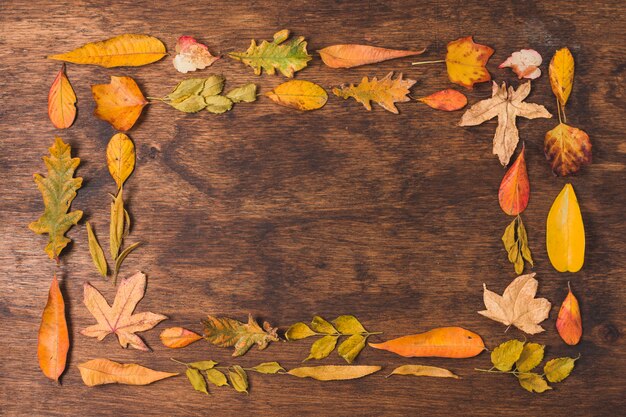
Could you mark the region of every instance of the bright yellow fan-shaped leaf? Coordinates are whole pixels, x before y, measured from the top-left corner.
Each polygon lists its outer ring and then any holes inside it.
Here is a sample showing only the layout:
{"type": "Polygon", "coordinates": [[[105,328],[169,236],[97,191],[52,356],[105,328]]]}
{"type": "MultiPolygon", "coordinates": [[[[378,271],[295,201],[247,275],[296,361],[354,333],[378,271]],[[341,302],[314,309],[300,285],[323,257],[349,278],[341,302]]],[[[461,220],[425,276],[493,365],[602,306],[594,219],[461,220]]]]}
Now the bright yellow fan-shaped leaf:
{"type": "Polygon", "coordinates": [[[584,262],[585,244],[585,234],[584,227],[579,205],[572,185],[568,183],[564,187],[555,200],[548,215],[547,222],[546,242],[549,259],[556,270],[560,272],[578,272],[582,267],[584,262]]]}

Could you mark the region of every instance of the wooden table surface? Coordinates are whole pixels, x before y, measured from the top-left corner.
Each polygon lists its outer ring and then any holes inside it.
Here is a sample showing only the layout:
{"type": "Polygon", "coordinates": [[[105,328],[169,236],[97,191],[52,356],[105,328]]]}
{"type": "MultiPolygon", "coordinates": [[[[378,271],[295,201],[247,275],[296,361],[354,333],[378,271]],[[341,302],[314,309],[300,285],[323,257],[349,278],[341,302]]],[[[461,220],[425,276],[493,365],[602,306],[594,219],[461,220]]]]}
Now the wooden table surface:
{"type": "MultiPolygon", "coordinates": [[[[315,2],[183,1],[165,2],[15,1],[0,3],[0,194],[0,414],[42,416],[220,415],[611,416],[624,407],[626,363],[623,338],[626,271],[624,205],[626,106],[626,18],[620,2],[319,1],[315,2]],[[69,64],[66,71],[78,97],[78,119],[69,130],[57,131],[47,118],[47,92],[61,64],[44,57],[122,33],[146,33],[160,38],[172,53],[178,35],[194,35],[216,53],[247,49],[250,39],[268,39],[283,27],[306,37],[311,52],[335,43],[360,43],[399,48],[429,48],[419,59],[442,59],[448,41],[469,35],[496,50],[487,67],[495,80],[518,84],[513,72],[496,68],[512,51],[531,47],[543,55],[542,75],[534,84],[528,101],[543,104],[556,116],[556,107],[547,76],[547,64],[556,49],[569,46],[576,60],[575,84],[567,109],[568,121],[588,132],[593,143],[593,163],[571,178],[554,178],[543,155],[543,137],[556,123],[556,119],[517,120],[525,144],[532,191],[528,208],[523,214],[540,283],[539,294],[554,304],[544,332],[532,337],[476,314],[482,307],[482,283],[500,293],[515,276],[499,238],[511,218],[499,210],[497,192],[504,170],[490,152],[495,120],[470,129],[456,126],[463,112],[438,112],[416,102],[399,104],[399,116],[331,96],[323,110],[305,113],[280,107],[264,97],[222,115],[184,114],[159,103],[149,106],[129,133],[137,147],[137,166],[124,191],[134,224],[129,240],[146,242],[123,264],[123,277],[139,269],[148,275],[148,291],[137,309],[165,314],[171,319],[141,335],[154,350],[150,353],[122,349],[113,335],[100,342],[78,332],[95,321],[82,303],[83,282],[90,281],[111,301],[114,285],[99,278],[90,260],[84,221],[93,223],[105,249],[108,245],[109,193],[116,190],[105,165],[105,147],[115,129],[94,117],[90,85],[108,82],[110,75],[133,76],[147,96],[163,96],[184,77],[223,73],[230,87],[256,81],[263,93],[286,80],[281,75],[256,77],[251,69],[225,57],[208,70],[186,75],[175,72],[169,57],[146,67],[107,69],[69,64]],[[404,358],[366,347],[356,363],[384,365],[383,372],[361,380],[327,383],[278,375],[252,375],[250,395],[240,395],[229,389],[211,389],[211,397],[195,392],[183,376],[140,387],[114,385],[92,388],[83,385],[76,365],[99,356],[174,372],[182,370],[170,357],[186,361],[208,359],[247,366],[276,359],[287,368],[299,366],[311,342],[277,343],[234,360],[228,351],[201,341],[176,352],[161,346],[158,335],[166,326],[185,326],[200,332],[200,321],[207,313],[244,320],[249,312],[282,328],[319,314],[330,319],[342,314],[356,314],[368,329],[385,332],[377,341],[454,324],[479,332],[490,349],[512,336],[546,344],[547,357],[582,355],[571,377],[542,395],[526,393],[512,376],[478,373],[473,368],[490,366],[488,352],[468,360],[404,358]],[[72,207],[86,212],[82,221],[67,234],[73,241],[58,267],[42,252],[46,239],[26,228],[43,209],[31,174],[46,172],[41,160],[57,134],[70,144],[81,162],[78,174],[85,180],[72,207]],[[585,267],[576,274],[556,272],[548,262],[545,244],[545,220],[553,200],[566,182],[574,183],[588,235],[585,267]],[[72,346],[61,386],[42,376],[37,363],[37,333],[51,278],[59,272],[68,312],[72,346]],[[554,323],[569,280],[580,300],[584,326],[583,342],[573,348],[562,343],[554,323]],[[382,376],[400,364],[425,364],[445,367],[462,376],[461,380],[401,377],[386,379],[382,376]]],[[[412,94],[419,97],[451,86],[443,65],[411,67],[409,58],[347,70],[331,70],[315,57],[297,76],[329,87],[399,70],[417,82],[412,94]]],[[[490,96],[490,82],[465,91],[471,103],[490,96]]],[[[319,364],[342,364],[335,352],[319,364]]]]}

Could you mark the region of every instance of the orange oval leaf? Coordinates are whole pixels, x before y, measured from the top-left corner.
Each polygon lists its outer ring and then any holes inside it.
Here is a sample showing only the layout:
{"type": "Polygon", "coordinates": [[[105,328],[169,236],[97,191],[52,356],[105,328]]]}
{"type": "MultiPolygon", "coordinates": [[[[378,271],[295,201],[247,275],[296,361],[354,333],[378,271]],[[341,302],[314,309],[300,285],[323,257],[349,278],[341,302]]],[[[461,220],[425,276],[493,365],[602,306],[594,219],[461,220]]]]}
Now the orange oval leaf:
{"type": "Polygon", "coordinates": [[[575,345],[579,343],[582,335],[582,320],[578,301],[571,290],[568,282],[568,294],[562,304],[560,309],[556,323],[557,330],[562,339],[569,345],[575,345]]]}
{"type": "Polygon", "coordinates": [[[160,335],[160,338],[164,346],[171,348],[182,348],[198,340],[202,339],[202,336],[192,331],[186,329],[182,327],[171,327],[163,330],[160,335]]]}
{"type": "Polygon", "coordinates": [[[339,44],[324,48],[318,51],[323,61],[328,67],[335,68],[350,68],[384,61],[398,58],[422,54],[426,50],[425,48],[419,51],[390,49],[358,44],[339,44]]]}
{"type": "Polygon", "coordinates": [[[583,165],[591,163],[592,157],[591,150],[592,146],[588,135],[580,129],[568,125],[564,123],[561,123],[553,129],[546,133],[544,144],[544,152],[550,164],[555,175],[561,176],[565,176],[578,172],[583,165]]]}
{"type": "Polygon", "coordinates": [[[96,107],[94,111],[94,115],[99,118],[108,122],[119,131],[127,131],[133,126],[140,115],[144,106],[148,103],[135,81],[129,77],[123,77],[111,76],[111,82],[107,84],[94,85],[91,87],[93,96],[96,103],[96,107]]]}
{"type": "Polygon", "coordinates": [[[68,79],[65,73],[65,64],[63,64],[49,91],[48,100],[48,114],[50,119],[54,126],[60,129],[65,129],[70,127],[74,122],[76,114],[76,96],[68,79]]]}
{"type": "Polygon", "coordinates": [[[509,215],[516,216],[523,212],[528,205],[530,189],[529,182],[525,160],[525,145],[523,145],[522,150],[517,158],[506,173],[501,182],[499,193],[499,202],[500,206],[505,213],[509,215]]]}
{"type": "Polygon", "coordinates": [[[465,329],[458,327],[443,327],[441,328],[436,328],[424,333],[405,336],[382,343],[369,343],[370,347],[389,351],[405,357],[434,357],[457,358],[467,358],[475,356],[481,353],[485,348],[482,338],[477,334],[465,329]]]}
{"type": "Polygon", "coordinates": [[[458,110],[466,106],[467,102],[467,99],[465,95],[453,89],[446,89],[418,99],[418,100],[432,108],[445,111],[453,111],[458,110]]]}
{"type": "Polygon", "coordinates": [[[65,368],[67,353],[69,349],[69,338],[67,325],[65,317],[65,308],[63,299],[56,276],[54,276],[50,288],[47,303],[44,309],[38,336],[38,358],[40,367],[45,376],[57,382],[65,368]]]}

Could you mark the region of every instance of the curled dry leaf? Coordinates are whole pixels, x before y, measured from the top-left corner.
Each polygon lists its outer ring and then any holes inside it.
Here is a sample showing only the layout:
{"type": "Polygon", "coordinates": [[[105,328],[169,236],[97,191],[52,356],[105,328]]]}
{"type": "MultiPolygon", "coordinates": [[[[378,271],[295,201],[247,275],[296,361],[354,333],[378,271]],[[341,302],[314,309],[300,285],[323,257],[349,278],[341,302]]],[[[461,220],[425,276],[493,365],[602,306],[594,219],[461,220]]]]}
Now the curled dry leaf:
{"type": "Polygon", "coordinates": [[[70,344],[67,325],[65,315],[65,306],[62,294],[59,287],[58,281],[55,274],[53,278],[50,288],[47,302],[42,314],[42,318],[38,336],[38,358],[40,367],[45,376],[57,382],[65,369],[67,354],[70,344]]]}
{"type": "Polygon", "coordinates": [[[78,365],[83,382],[90,387],[99,385],[116,383],[130,385],[147,385],[153,382],[174,376],[179,375],[178,373],[173,373],[157,371],[135,364],[123,364],[115,362],[102,358],[98,358],[78,365]]]}
{"type": "Polygon", "coordinates": [[[203,69],[212,65],[217,60],[220,58],[210,54],[206,45],[198,42],[192,36],[181,36],[178,40],[175,49],[177,53],[173,60],[173,64],[178,72],[185,73],[199,69],[203,69]]]}
{"type": "Polygon", "coordinates": [[[466,106],[467,102],[467,99],[465,95],[453,89],[446,89],[418,99],[418,100],[432,108],[445,111],[453,111],[458,110],[466,106]]]}
{"type": "Polygon", "coordinates": [[[109,68],[111,67],[130,66],[141,66],[155,62],[163,58],[166,54],[166,50],[164,44],[159,40],[151,36],[138,34],[123,34],[104,41],[89,43],[70,52],[62,54],[48,56],[49,59],[60,60],[78,64],[91,64],[109,68]]]}
{"type": "Polygon", "coordinates": [[[381,366],[351,365],[325,365],[327,366],[303,367],[295,368],[288,371],[288,374],[302,378],[309,377],[321,381],[344,380],[348,380],[360,378],[376,372],[380,370],[381,366]]]}
{"type": "Polygon", "coordinates": [[[122,133],[116,133],[110,140],[107,146],[106,152],[107,164],[110,174],[115,181],[119,190],[123,184],[133,171],[135,166],[135,148],[131,139],[126,135],[122,133]]]}
{"type": "Polygon", "coordinates": [[[509,261],[514,265],[515,271],[518,274],[522,274],[524,267],[524,259],[533,267],[533,261],[531,252],[528,243],[528,239],[525,227],[520,216],[517,216],[507,227],[501,239],[503,243],[504,247],[507,252],[509,261]]]}
{"type": "Polygon", "coordinates": [[[65,64],[63,64],[49,91],[48,100],[48,114],[50,119],[54,126],[60,129],[69,128],[73,123],[76,116],[76,96],[72,87],[65,73],[65,64]]]}
{"type": "Polygon", "coordinates": [[[318,51],[322,60],[328,67],[335,68],[349,68],[410,56],[421,55],[426,49],[418,50],[420,51],[390,49],[358,44],[339,44],[324,48],[318,51]]]}
{"type": "Polygon", "coordinates": [[[553,93],[554,93],[561,108],[565,106],[568,100],[572,90],[574,75],[574,68],[575,68],[573,56],[568,48],[564,48],[557,50],[550,63],[549,68],[549,77],[553,93]]]}
{"type": "Polygon", "coordinates": [[[68,212],[70,206],[76,195],[76,191],[82,186],[82,177],[73,178],[73,175],[80,162],[80,158],[71,158],[71,146],[63,142],[61,138],[56,137],[53,146],[49,148],[50,156],[44,156],[43,159],[48,171],[48,176],[44,177],[38,174],[34,174],[34,180],[42,195],[44,203],[44,212],[38,220],[29,224],[29,229],[38,234],[49,234],[49,241],[44,250],[51,259],[57,259],[61,252],[71,240],[64,236],[66,232],[81,219],[83,212],[79,210],[68,212]]]}
{"type": "Polygon", "coordinates": [[[106,278],[107,276],[108,269],[105,256],[103,251],[95,235],[89,222],[86,222],[86,227],[88,235],[88,241],[90,254],[93,262],[96,268],[101,275],[106,278]]]}
{"type": "Polygon", "coordinates": [[[525,144],[522,149],[516,160],[510,167],[503,178],[500,185],[499,192],[499,202],[500,206],[505,213],[512,216],[516,216],[522,213],[526,208],[528,204],[530,193],[530,187],[525,159],[525,144]]]}
{"type": "Polygon", "coordinates": [[[522,49],[522,50],[515,52],[499,65],[499,68],[511,67],[520,80],[524,78],[530,79],[536,79],[541,75],[541,71],[539,68],[542,62],[542,57],[538,52],[532,49],[522,49]]]}
{"type": "Polygon", "coordinates": [[[550,210],[547,218],[546,235],[546,242],[547,250],[550,261],[555,269],[560,272],[576,272],[580,270],[584,264],[585,248],[585,231],[581,213],[577,198],[572,185],[568,183],[563,188],[553,203],[550,210]]]}
{"type": "Polygon", "coordinates": [[[443,327],[433,329],[424,333],[405,336],[381,343],[369,343],[370,347],[389,351],[405,357],[435,357],[458,358],[467,358],[476,356],[482,352],[485,348],[482,338],[477,334],[465,329],[458,327],[443,327]]]}
{"type": "Polygon", "coordinates": [[[389,376],[396,375],[424,376],[432,377],[449,378],[459,379],[461,378],[450,371],[446,369],[437,367],[421,365],[403,365],[395,368],[389,376]]]}
{"type": "Polygon", "coordinates": [[[493,141],[493,154],[497,154],[503,167],[507,165],[518,144],[519,134],[516,124],[516,117],[524,117],[529,119],[542,118],[551,118],[552,116],[543,105],[523,102],[525,98],[530,94],[531,88],[530,82],[523,83],[516,90],[508,86],[503,82],[500,88],[494,81],[492,88],[492,97],[481,101],[470,107],[464,114],[459,122],[459,126],[474,126],[498,116],[498,124],[493,141]]]}
{"type": "Polygon", "coordinates": [[[342,86],[338,88],[333,88],[333,93],[337,96],[346,99],[350,97],[354,98],[357,102],[362,103],[367,110],[371,112],[371,103],[372,101],[378,104],[386,110],[395,114],[400,113],[393,103],[411,101],[408,96],[410,89],[417,81],[409,79],[402,79],[402,72],[394,79],[392,79],[393,72],[391,72],[380,80],[375,77],[370,81],[368,77],[364,77],[359,85],[342,86]]]}
{"type": "Polygon", "coordinates": [[[493,49],[488,46],[475,43],[471,35],[470,37],[461,38],[449,43],[447,47],[446,63],[448,75],[451,82],[472,89],[474,84],[491,80],[491,76],[485,66],[494,51],[493,49]]]}
{"type": "Polygon", "coordinates": [[[578,172],[582,166],[591,163],[592,157],[591,149],[592,147],[589,137],[583,130],[570,126],[564,123],[560,123],[555,128],[546,133],[544,144],[544,152],[550,164],[555,175],[564,176],[578,172]]]}
{"type": "Polygon", "coordinates": [[[137,84],[131,77],[123,77],[111,76],[111,82],[107,84],[94,85],[91,87],[93,97],[96,103],[96,107],[94,111],[95,116],[110,123],[116,129],[122,131],[127,131],[133,126],[141,114],[143,107],[148,104],[137,84]]]}
{"type": "Polygon", "coordinates": [[[182,348],[198,340],[202,339],[202,336],[194,332],[189,330],[182,327],[171,327],[163,330],[160,335],[160,339],[164,346],[171,348],[182,348]]]}
{"type": "Polygon", "coordinates": [[[146,284],[146,278],[143,273],[138,272],[128,278],[122,280],[118,287],[113,305],[110,307],[100,292],[88,283],[84,283],[84,303],[98,323],[82,330],[81,334],[90,337],[95,337],[101,340],[113,333],[117,335],[120,345],[125,348],[129,345],[133,348],[144,351],[151,351],[136,333],[148,330],[167,318],[166,316],[149,312],[133,314],[135,307],[144,296],[146,284]]]}
{"type": "Polygon", "coordinates": [[[535,298],[536,293],[538,286],[538,282],[534,277],[534,273],[519,276],[509,284],[501,296],[487,289],[486,284],[483,284],[484,288],[484,303],[487,310],[479,311],[478,313],[493,320],[500,322],[508,326],[512,325],[529,334],[535,334],[545,331],[539,324],[548,317],[551,305],[547,299],[543,298],[535,298]]]}
{"type": "Polygon", "coordinates": [[[325,105],[328,97],[326,92],[323,88],[316,84],[305,80],[290,80],[278,86],[269,92],[265,93],[265,95],[280,105],[306,111],[319,109],[325,105]]]}
{"type": "Polygon", "coordinates": [[[569,283],[568,284],[568,293],[560,308],[556,324],[557,331],[565,343],[569,345],[574,345],[578,344],[582,336],[582,323],[581,314],[578,301],[571,290],[569,283]]]}
{"type": "Polygon", "coordinates": [[[272,328],[267,321],[263,323],[263,328],[260,327],[250,314],[248,318],[248,323],[244,323],[230,318],[219,318],[214,316],[208,315],[206,320],[202,321],[205,327],[204,334],[204,338],[209,342],[217,346],[224,347],[234,346],[233,356],[239,356],[243,355],[256,343],[261,351],[264,349],[272,342],[280,341],[277,334],[277,328],[272,328]]]}

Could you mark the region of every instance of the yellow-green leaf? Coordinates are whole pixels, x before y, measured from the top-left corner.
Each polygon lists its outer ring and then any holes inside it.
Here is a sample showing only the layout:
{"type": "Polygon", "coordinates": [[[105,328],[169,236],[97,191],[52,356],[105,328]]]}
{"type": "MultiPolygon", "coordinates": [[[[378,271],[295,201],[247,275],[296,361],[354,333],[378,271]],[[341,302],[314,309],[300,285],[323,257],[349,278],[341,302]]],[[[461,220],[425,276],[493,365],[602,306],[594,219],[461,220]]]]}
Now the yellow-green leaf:
{"type": "Polygon", "coordinates": [[[110,252],[113,259],[117,259],[122,243],[124,230],[124,221],[125,217],[124,212],[123,189],[121,188],[111,204],[110,233],[110,252]]]}
{"type": "Polygon", "coordinates": [[[534,392],[541,393],[547,390],[552,389],[543,378],[542,376],[534,373],[526,373],[518,375],[518,379],[521,386],[525,389],[530,392],[534,392]]]}
{"type": "Polygon", "coordinates": [[[560,272],[578,272],[582,267],[584,262],[585,248],[585,232],[581,213],[577,198],[572,185],[568,183],[564,187],[555,200],[549,212],[547,219],[546,244],[549,258],[554,268],[560,272]]]}
{"type": "Polygon", "coordinates": [[[137,242],[130,245],[127,247],[121,252],[119,254],[116,260],[114,270],[114,279],[116,280],[121,267],[121,264],[130,253],[141,244],[141,242],[137,242]]]}
{"type": "Polygon", "coordinates": [[[199,95],[192,95],[181,101],[166,101],[166,103],[178,110],[187,113],[195,113],[207,107],[207,104],[204,97],[199,95]]]}
{"type": "Polygon", "coordinates": [[[433,377],[450,378],[459,379],[461,378],[450,371],[446,369],[437,367],[421,365],[403,365],[395,368],[389,376],[394,375],[400,375],[423,376],[433,377]]]}
{"type": "Polygon", "coordinates": [[[206,376],[208,381],[218,387],[225,386],[229,385],[229,384],[225,375],[220,371],[216,369],[212,368],[213,369],[207,369],[206,372],[206,376]]]}
{"type": "Polygon", "coordinates": [[[578,358],[563,357],[550,360],[544,366],[544,372],[546,377],[550,382],[555,383],[560,382],[569,376],[574,368],[575,363],[578,358]]]}
{"type": "Polygon", "coordinates": [[[331,334],[335,334],[338,332],[331,323],[319,316],[314,316],[312,320],[311,327],[313,330],[319,333],[331,334]]]}
{"type": "Polygon", "coordinates": [[[285,369],[277,362],[265,362],[267,363],[262,363],[250,369],[263,374],[275,374],[281,371],[285,371],[285,369]]]}
{"type": "Polygon", "coordinates": [[[240,87],[238,87],[230,91],[225,96],[230,99],[233,103],[246,102],[252,102],[256,101],[256,96],[257,88],[256,84],[252,83],[248,83],[240,87]]]}
{"type": "MultiPolygon", "coordinates": [[[[194,95],[200,95],[208,79],[204,78],[190,78],[179,82],[171,92],[163,98],[164,101],[181,102],[194,95]]],[[[213,76],[215,80],[219,80],[223,86],[224,81],[223,77],[217,76],[213,76]]],[[[221,87],[219,89],[215,94],[219,94],[221,87]]]]}
{"type": "Polygon", "coordinates": [[[318,360],[327,357],[334,349],[336,345],[339,336],[328,335],[321,338],[317,340],[313,343],[311,347],[309,356],[304,360],[316,359],[318,360]]]}
{"type": "Polygon", "coordinates": [[[233,388],[238,392],[247,393],[248,386],[248,382],[247,375],[245,371],[241,366],[237,365],[233,365],[229,370],[229,376],[230,382],[233,388]]]}
{"type": "Polygon", "coordinates": [[[540,364],[543,359],[544,355],[544,350],[545,346],[535,343],[526,343],[523,348],[522,352],[520,356],[516,362],[516,367],[519,372],[528,372],[530,371],[540,364]]]}
{"type": "Polygon", "coordinates": [[[341,343],[338,348],[338,353],[341,357],[345,359],[347,363],[351,364],[365,346],[366,341],[367,337],[357,333],[352,335],[341,343]]]}
{"type": "Polygon", "coordinates": [[[354,98],[357,102],[362,103],[367,110],[371,112],[371,103],[372,101],[378,104],[386,110],[395,114],[399,113],[394,103],[411,101],[408,96],[410,89],[417,81],[409,79],[403,80],[401,72],[397,78],[392,79],[393,71],[386,76],[379,80],[375,77],[370,81],[367,77],[363,78],[360,84],[356,85],[342,86],[339,88],[333,88],[333,93],[337,96],[346,99],[350,97],[354,98]]]}
{"type": "Polygon", "coordinates": [[[491,356],[491,360],[495,368],[504,372],[510,371],[515,363],[519,359],[524,347],[524,342],[513,339],[501,344],[492,351],[491,356]]]}
{"type": "Polygon", "coordinates": [[[263,323],[262,329],[250,314],[248,318],[248,323],[245,324],[236,320],[224,317],[220,318],[214,316],[208,315],[206,320],[202,321],[205,327],[204,336],[207,341],[217,346],[226,347],[234,346],[233,356],[240,356],[246,353],[252,346],[256,344],[260,350],[265,349],[270,342],[279,340],[277,333],[277,329],[270,326],[268,322],[263,323]]]}
{"type": "Polygon", "coordinates": [[[380,370],[381,366],[349,365],[324,365],[326,366],[302,367],[291,369],[288,374],[302,378],[306,378],[307,377],[322,381],[341,380],[348,380],[360,378],[374,373],[380,370]]]}
{"type": "Polygon", "coordinates": [[[271,91],[264,94],[278,104],[304,111],[316,110],[322,107],[326,104],[328,96],[325,90],[317,84],[308,81],[300,80],[290,80],[278,86],[271,91]]]}
{"type": "Polygon", "coordinates": [[[122,133],[118,133],[113,136],[108,143],[106,152],[108,169],[111,175],[115,181],[119,189],[134,170],[135,164],[135,148],[131,139],[126,135],[122,133]]]}
{"type": "Polygon", "coordinates": [[[223,96],[217,95],[209,96],[204,98],[206,105],[206,110],[210,112],[215,114],[219,114],[224,113],[232,109],[233,103],[229,98],[223,96]]]}
{"type": "Polygon", "coordinates": [[[193,387],[196,391],[202,392],[208,395],[209,393],[207,388],[207,384],[201,372],[197,369],[191,368],[187,368],[186,375],[189,381],[193,387]]]}
{"type": "Polygon", "coordinates": [[[299,322],[294,324],[286,331],[285,336],[288,341],[293,341],[303,339],[312,336],[316,334],[309,326],[301,322],[299,322]]]}
{"type": "Polygon", "coordinates": [[[214,368],[214,367],[218,363],[211,360],[206,360],[204,361],[200,361],[189,363],[187,365],[193,368],[200,370],[208,370],[214,368]]]}
{"type": "Polygon", "coordinates": [[[338,317],[332,322],[338,331],[343,334],[351,335],[361,333],[366,333],[366,330],[355,316],[349,315],[343,315],[338,317]]]}
{"type": "Polygon", "coordinates": [[[95,235],[89,222],[86,222],[86,228],[88,233],[88,237],[89,249],[92,260],[98,271],[103,277],[107,277],[107,266],[106,259],[104,255],[103,251],[95,235]]]}
{"type": "Polygon", "coordinates": [[[515,272],[518,274],[522,274],[524,267],[524,259],[532,266],[533,266],[532,256],[528,244],[528,239],[526,231],[522,221],[521,217],[517,216],[507,227],[502,237],[502,241],[507,252],[509,261],[514,264],[515,272]]]}

